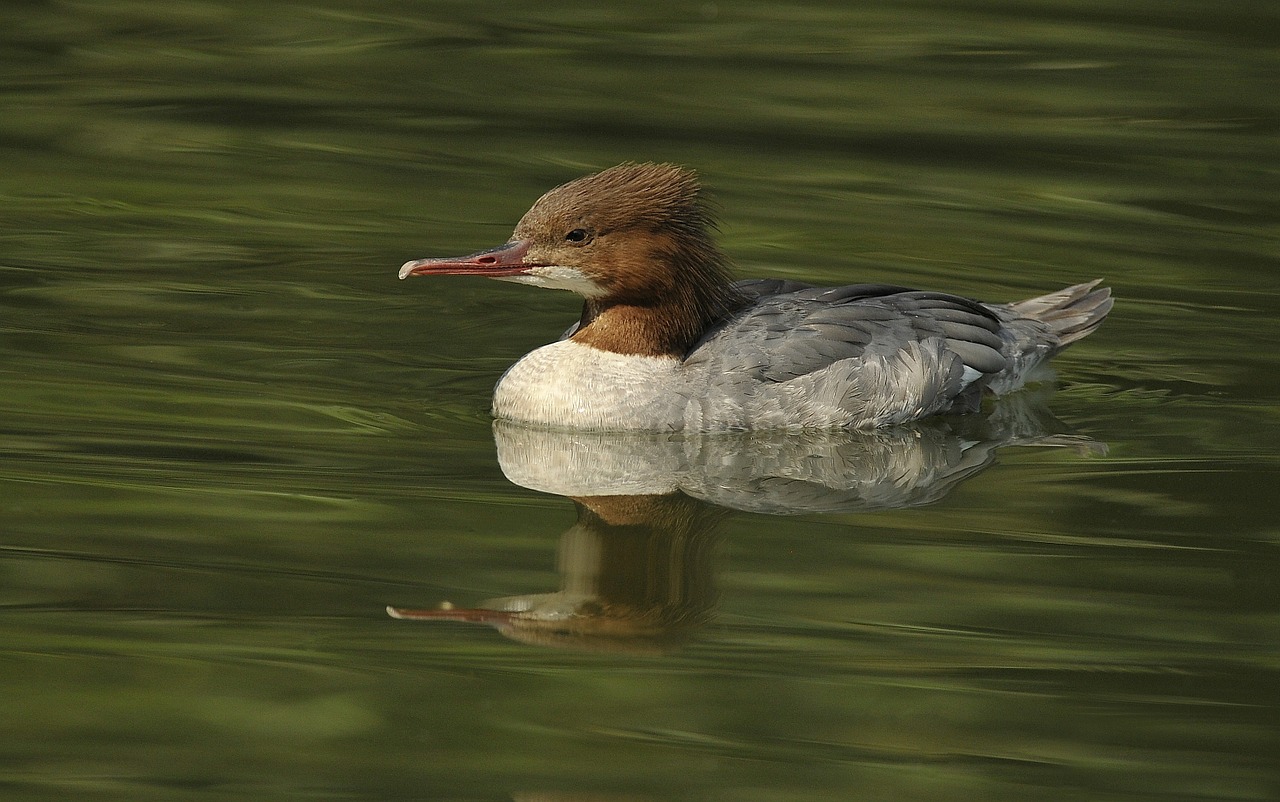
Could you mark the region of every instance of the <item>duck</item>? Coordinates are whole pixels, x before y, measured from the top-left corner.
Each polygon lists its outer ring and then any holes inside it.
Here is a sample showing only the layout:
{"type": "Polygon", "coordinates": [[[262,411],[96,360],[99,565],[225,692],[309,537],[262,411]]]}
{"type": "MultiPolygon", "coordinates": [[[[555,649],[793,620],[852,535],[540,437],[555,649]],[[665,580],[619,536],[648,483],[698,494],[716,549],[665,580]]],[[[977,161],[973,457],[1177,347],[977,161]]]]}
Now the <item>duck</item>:
{"type": "Polygon", "coordinates": [[[864,430],[903,425],[935,416],[976,412],[985,398],[1018,391],[1053,355],[1096,330],[1114,305],[1110,290],[1098,279],[1025,300],[995,305],[948,293],[875,283],[825,287],[784,279],[732,280],[728,258],[715,242],[716,221],[695,172],[676,164],[628,162],[564,183],[541,196],[519,221],[507,243],[464,256],[422,258],[404,263],[399,278],[448,275],[477,276],[576,293],[584,300],[581,315],[556,341],[527,353],[503,374],[494,389],[491,412],[496,419],[555,429],[652,432],[846,428],[864,430]]]}

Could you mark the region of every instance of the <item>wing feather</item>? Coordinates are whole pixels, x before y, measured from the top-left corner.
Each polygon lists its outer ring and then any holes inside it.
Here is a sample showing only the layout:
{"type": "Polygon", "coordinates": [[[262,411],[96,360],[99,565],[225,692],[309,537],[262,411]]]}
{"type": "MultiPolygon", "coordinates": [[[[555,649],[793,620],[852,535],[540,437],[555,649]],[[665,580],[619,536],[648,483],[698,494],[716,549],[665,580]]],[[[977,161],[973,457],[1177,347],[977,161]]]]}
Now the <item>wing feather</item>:
{"type": "Polygon", "coordinates": [[[975,401],[987,377],[1005,369],[999,320],[992,311],[969,299],[938,293],[919,292],[888,285],[853,285],[827,289],[774,280],[748,282],[742,293],[756,299],[746,309],[711,332],[690,351],[685,360],[692,373],[704,377],[706,393],[695,393],[703,414],[724,417],[724,410],[738,410],[746,420],[776,420],[817,425],[878,426],[912,420],[975,401]]]}

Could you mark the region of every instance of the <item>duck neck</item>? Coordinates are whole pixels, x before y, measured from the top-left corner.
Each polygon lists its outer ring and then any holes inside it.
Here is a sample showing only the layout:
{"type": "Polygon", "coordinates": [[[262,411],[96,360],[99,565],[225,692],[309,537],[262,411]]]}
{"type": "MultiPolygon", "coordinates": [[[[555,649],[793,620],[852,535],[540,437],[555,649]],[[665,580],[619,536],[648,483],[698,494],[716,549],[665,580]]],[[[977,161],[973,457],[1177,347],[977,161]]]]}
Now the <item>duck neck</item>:
{"type": "Polygon", "coordinates": [[[619,298],[611,296],[586,300],[578,329],[572,337],[574,341],[602,350],[629,355],[683,357],[707,329],[724,320],[743,306],[747,299],[731,285],[724,257],[712,250],[697,261],[675,262],[667,275],[678,279],[650,294],[619,298]]]}

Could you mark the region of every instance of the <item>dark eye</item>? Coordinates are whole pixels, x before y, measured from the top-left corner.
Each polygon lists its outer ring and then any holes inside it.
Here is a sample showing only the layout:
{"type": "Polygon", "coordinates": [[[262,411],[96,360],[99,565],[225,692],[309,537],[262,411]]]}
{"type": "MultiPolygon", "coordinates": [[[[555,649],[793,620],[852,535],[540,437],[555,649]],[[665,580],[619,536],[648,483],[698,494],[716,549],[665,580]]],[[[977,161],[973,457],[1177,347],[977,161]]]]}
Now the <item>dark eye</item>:
{"type": "Polygon", "coordinates": [[[577,228],[567,233],[565,237],[566,241],[573,243],[584,243],[591,237],[585,229],[577,228]]]}

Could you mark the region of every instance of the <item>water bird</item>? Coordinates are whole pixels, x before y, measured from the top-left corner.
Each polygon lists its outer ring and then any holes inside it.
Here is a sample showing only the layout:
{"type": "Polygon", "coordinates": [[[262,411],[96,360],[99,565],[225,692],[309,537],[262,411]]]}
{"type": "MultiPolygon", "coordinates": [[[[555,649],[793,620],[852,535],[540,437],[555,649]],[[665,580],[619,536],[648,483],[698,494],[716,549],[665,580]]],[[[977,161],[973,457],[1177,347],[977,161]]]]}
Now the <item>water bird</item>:
{"type": "Polygon", "coordinates": [[[956,295],[883,284],[824,287],[783,279],[731,280],[728,259],[712,239],[715,225],[695,172],[669,163],[625,163],[554,187],[532,205],[505,244],[465,256],[420,259],[404,263],[398,276],[470,275],[574,292],[584,298],[582,317],[555,342],[533,350],[508,369],[495,388],[491,411],[496,418],[556,428],[609,431],[713,431],[751,429],[869,429],[898,425],[937,415],[977,411],[984,394],[1004,395],[1019,389],[1045,360],[1096,329],[1112,308],[1111,291],[1096,280],[1007,305],[983,303],[956,295]]]}

